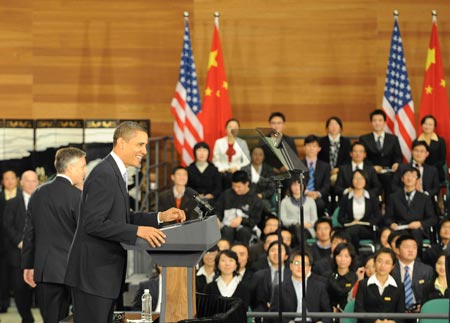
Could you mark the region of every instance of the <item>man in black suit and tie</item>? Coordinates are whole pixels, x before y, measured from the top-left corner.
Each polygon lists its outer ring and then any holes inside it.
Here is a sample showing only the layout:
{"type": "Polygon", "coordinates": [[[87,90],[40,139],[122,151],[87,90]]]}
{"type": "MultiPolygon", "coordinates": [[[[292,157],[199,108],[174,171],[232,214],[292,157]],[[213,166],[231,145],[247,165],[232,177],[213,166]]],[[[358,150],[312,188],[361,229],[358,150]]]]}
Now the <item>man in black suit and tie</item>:
{"type": "Polygon", "coordinates": [[[420,173],[418,169],[409,166],[403,170],[402,177],[402,181],[404,185],[404,189],[398,191],[390,196],[385,216],[385,224],[394,230],[398,230],[400,226],[404,226],[415,239],[420,247],[429,227],[435,225],[437,221],[432,203],[430,197],[416,189],[418,181],[420,178],[420,173]]]}
{"type": "Polygon", "coordinates": [[[28,170],[22,174],[20,183],[22,190],[18,189],[16,197],[9,200],[6,204],[4,212],[5,235],[8,251],[8,265],[11,276],[15,302],[23,323],[33,323],[34,319],[31,311],[33,290],[30,286],[26,284],[23,278],[23,272],[21,268],[21,251],[23,248],[23,234],[25,225],[27,208],[30,197],[33,192],[37,187],[39,183],[37,175],[34,171],[28,170]]]}
{"type": "Polygon", "coordinates": [[[352,146],[350,154],[351,158],[351,163],[339,167],[339,171],[335,187],[336,194],[340,197],[345,194],[351,191],[352,184],[353,172],[357,169],[363,170],[366,174],[368,180],[366,184],[366,189],[370,194],[370,195],[375,197],[381,194],[382,188],[381,184],[375,171],[372,164],[366,161],[366,155],[365,146],[360,142],[355,142],[352,146]]]}
{"type": "Polygon", "coordinates": [[[24,232],[22,259],[23,276],[26,283],[36,288],[38,303],[44,322],[49,323],[57,323],[68,315],[70,303],[70,290],[64,283],[68,253],[70,248],[77,223],[78,215],[78,207],[82,192],[74,186],[83,182],[86,171],[86,163],[85,152],[77,148],[68,147],[60,149],[56,152],[54,164],[57,174],[53,180],[38,187],[31,197],[28,206],[24,232]]]}
{"type": "Polygon", "coordinates": [[[323,216],[326,206],[326,202],[328,198],[331,183],[330,180],[330,175],[331,169],[329,164],[318,160],[318,154],[321,150],[318,137],[314,135],[308,135],[304,141],[305,159],[303,161],[309,171],[308,181],[306,185],[305,195],[315,200],[317,211],[319,217],[323,216]]]}
{"type": "Polygon", "coordinates": [[[126,182],[126,170],[128,166],[139,167],[147,152],[148,135],[146,131],[135,122],[123,122],[115,130],[113,140],[113,151],[91,171],[85,182],[80,205],[80,212],[77,227],[70,251],[65,281],[67,285],[71,286],[74,306],[74,323],[111,323],[115,301],[119,295],[126,271],[127,254],[120,243],[136,244],[137,236],[146,240],[155,249],[165,242],[165,234],[157,228],[159,223],[179,220],[184,222],[185,216],[184,211],[173,208],[164,212],[154,213],[138,213],[130,211],[126,182]]]}
{"type": "MultiPolygon", "coordinates": [[[[303,264],[301,251],[297,250],[291,255],[290,268],[292,273],[290,277],[284,280],[282,284],[282,301],[281,308],[283,312],[302,312],[302,299],[298,297],[302,294],[302,284],[306,282],[306,308],[308,312],[331,312],[331,307],[326,285],[320,280],[315,277],[311,272],[311,268],[312,260],[310,255],[306,252],[304,257],[305,263],[304,262],[306,278],[302,278],[302,268],[303,264]]],[[[276,285],[271,300],[270,312],[278,312],[280,308],[279,299],[280,287],[276,285]]],[[[315,322],[331,322],[330,318],[308,318],[308,321],[315,322]]],[[[284,318],[283,323],[291,322],[295,318],[284,318]]],[[[272,319],[267,322],[278,322],[272,319]]]]}
{"type": "Polygon", "coordinates": [[[358,140],[365,146],[368,160],[373,164],[376,171],[383,186],[384,193],[386,199],[392,191],[392,180],[393,174],[397,169],[402,159],[402,154],[398,138],[394,135],[385,132],[386,120],[386,115],[384,111],[380,109],[377,109],[371,112],[370,116],[373,132],[368,134],[362,135],[358,140]]]}
{"type": "Polygon", "coordinates": [[[403,184],[401,180],[401,175],[404,170],[410,166],[414,167],[418,169],[420,173],[420,178],[418,182],[417,189],[422,192],[428,195],[434,201],[440,190],[440,185],[438,171],[435,166],[425,164],[425,161],[429,154],[428,147],[425,141],[414,141],[412,147],[412,159],[410,164],[401,164],[397,171],[394,175],[393,184],[395,185],[395,189],[399,190],[403,189],[403,184]]]}

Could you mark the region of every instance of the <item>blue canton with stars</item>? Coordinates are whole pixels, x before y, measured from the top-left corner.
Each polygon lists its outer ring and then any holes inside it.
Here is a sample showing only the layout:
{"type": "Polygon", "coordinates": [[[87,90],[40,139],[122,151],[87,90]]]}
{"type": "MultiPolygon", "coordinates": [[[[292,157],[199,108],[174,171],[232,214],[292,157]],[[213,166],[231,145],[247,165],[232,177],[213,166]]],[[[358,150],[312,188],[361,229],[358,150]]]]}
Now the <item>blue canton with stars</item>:
{"type": "Polygon", "coordinates": [[[186,90],[186,103],[196,115],[199,113],[201,109],[200,98],[198,86],[196,69],[192,50],[189,26],[188,22],[186,20],[184,31],[184,38],[183,49],[181,59],[180,68],[179,81],[186,90]]]}
{"type": "Polygon", "coordinates": [[[389,101],[396,114],[407,104],[412,100],[411,92],[403,49],[402,40],[397,20],[395,20],[391,43],[390,54],[388,63],[384,93],[385,98],[389,101]]]}

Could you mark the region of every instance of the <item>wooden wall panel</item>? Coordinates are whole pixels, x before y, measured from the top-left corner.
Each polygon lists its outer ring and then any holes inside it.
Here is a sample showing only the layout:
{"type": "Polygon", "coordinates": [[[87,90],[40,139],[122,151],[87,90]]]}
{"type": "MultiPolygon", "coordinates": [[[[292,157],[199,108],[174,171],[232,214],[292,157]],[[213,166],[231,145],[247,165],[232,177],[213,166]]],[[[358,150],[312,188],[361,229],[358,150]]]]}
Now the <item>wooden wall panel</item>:
{"type": "Polygon", "coordinates": [[[444,1],[400,0],[394,2],[389,0],[325,0],[317,1],[295,0],[226,0],[113,0],[17,0],[0,3],[0,118],[152,118],[153,136],[172,134],[170,103],[178,76],[183,30],[183,10],[190,11],[191,33],[201,92],[203,92],[213,27],[213,11],[221,12],[220,29],[234,117],[240,118],[244,127],[266,126],[270,111],[281,110],[288,116],[288,133],[298,135],[312,133],[323,134],[325,117],[336,115],[343,117],[346,134],[356,135],[369,130],[368,113],[381,104],[389,46],[393,23],[392,10],[398,9],[416,112],[419,108],[426,53],[431,29],[431,9],[438,10],[439,31],[443,60],[448,80],[450,75],[450,4],[444,1]]]}

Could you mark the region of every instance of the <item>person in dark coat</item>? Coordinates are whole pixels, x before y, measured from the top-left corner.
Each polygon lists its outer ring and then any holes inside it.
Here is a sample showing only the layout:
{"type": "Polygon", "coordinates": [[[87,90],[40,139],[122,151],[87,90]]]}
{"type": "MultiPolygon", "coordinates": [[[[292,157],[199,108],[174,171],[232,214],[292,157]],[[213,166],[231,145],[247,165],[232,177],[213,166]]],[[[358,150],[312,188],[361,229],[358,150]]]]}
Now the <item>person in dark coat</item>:
{"type": "Polygon", "coordinates": [[[441,252],[437,259],[434,267],[435,269],[435,274],[434,278],[429,285],[429,288],[425,295],[426,300],[441,298],[447,298],[449,297],[447,277],[446,274],[446,267],[445,260],[446,254],[445,252],[441,252]]]}

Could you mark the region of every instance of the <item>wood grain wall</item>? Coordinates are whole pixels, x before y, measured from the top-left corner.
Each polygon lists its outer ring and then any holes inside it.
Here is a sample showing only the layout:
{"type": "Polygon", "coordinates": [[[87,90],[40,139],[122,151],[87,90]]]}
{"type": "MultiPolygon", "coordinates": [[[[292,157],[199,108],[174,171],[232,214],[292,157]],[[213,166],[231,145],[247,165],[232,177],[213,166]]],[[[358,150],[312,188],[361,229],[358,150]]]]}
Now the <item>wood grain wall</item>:
{"type": "Polygon", "coordinates": [[[450,3],[442,0],[320,0],[316,1],[296,0],[112,0],[17,0],[0,2],[0,118],[150,118],[152,122],[152,136],[172,134],[170,103],[177,80],[183,32],[183,11],[189,11],[193,46],[200,86],[203,92],[213,25],[212,13],[217,10],[221,12],[220,29],[234,117],[240,118],[244,127],[264,126],[271,111],[282,110],[289,119],[287,132],[294,135],[324,134],[324,120],[330,115],[342,116],[346,135],[356,135],[369,130],[368,112],[381,105],[389,46],[393,23],[392,10],[398,9],[416,113],[419,109],[426,54],[431,28],[431,9],[437,9],[442,54],[447,76],[450,80],[450,3]]]}

